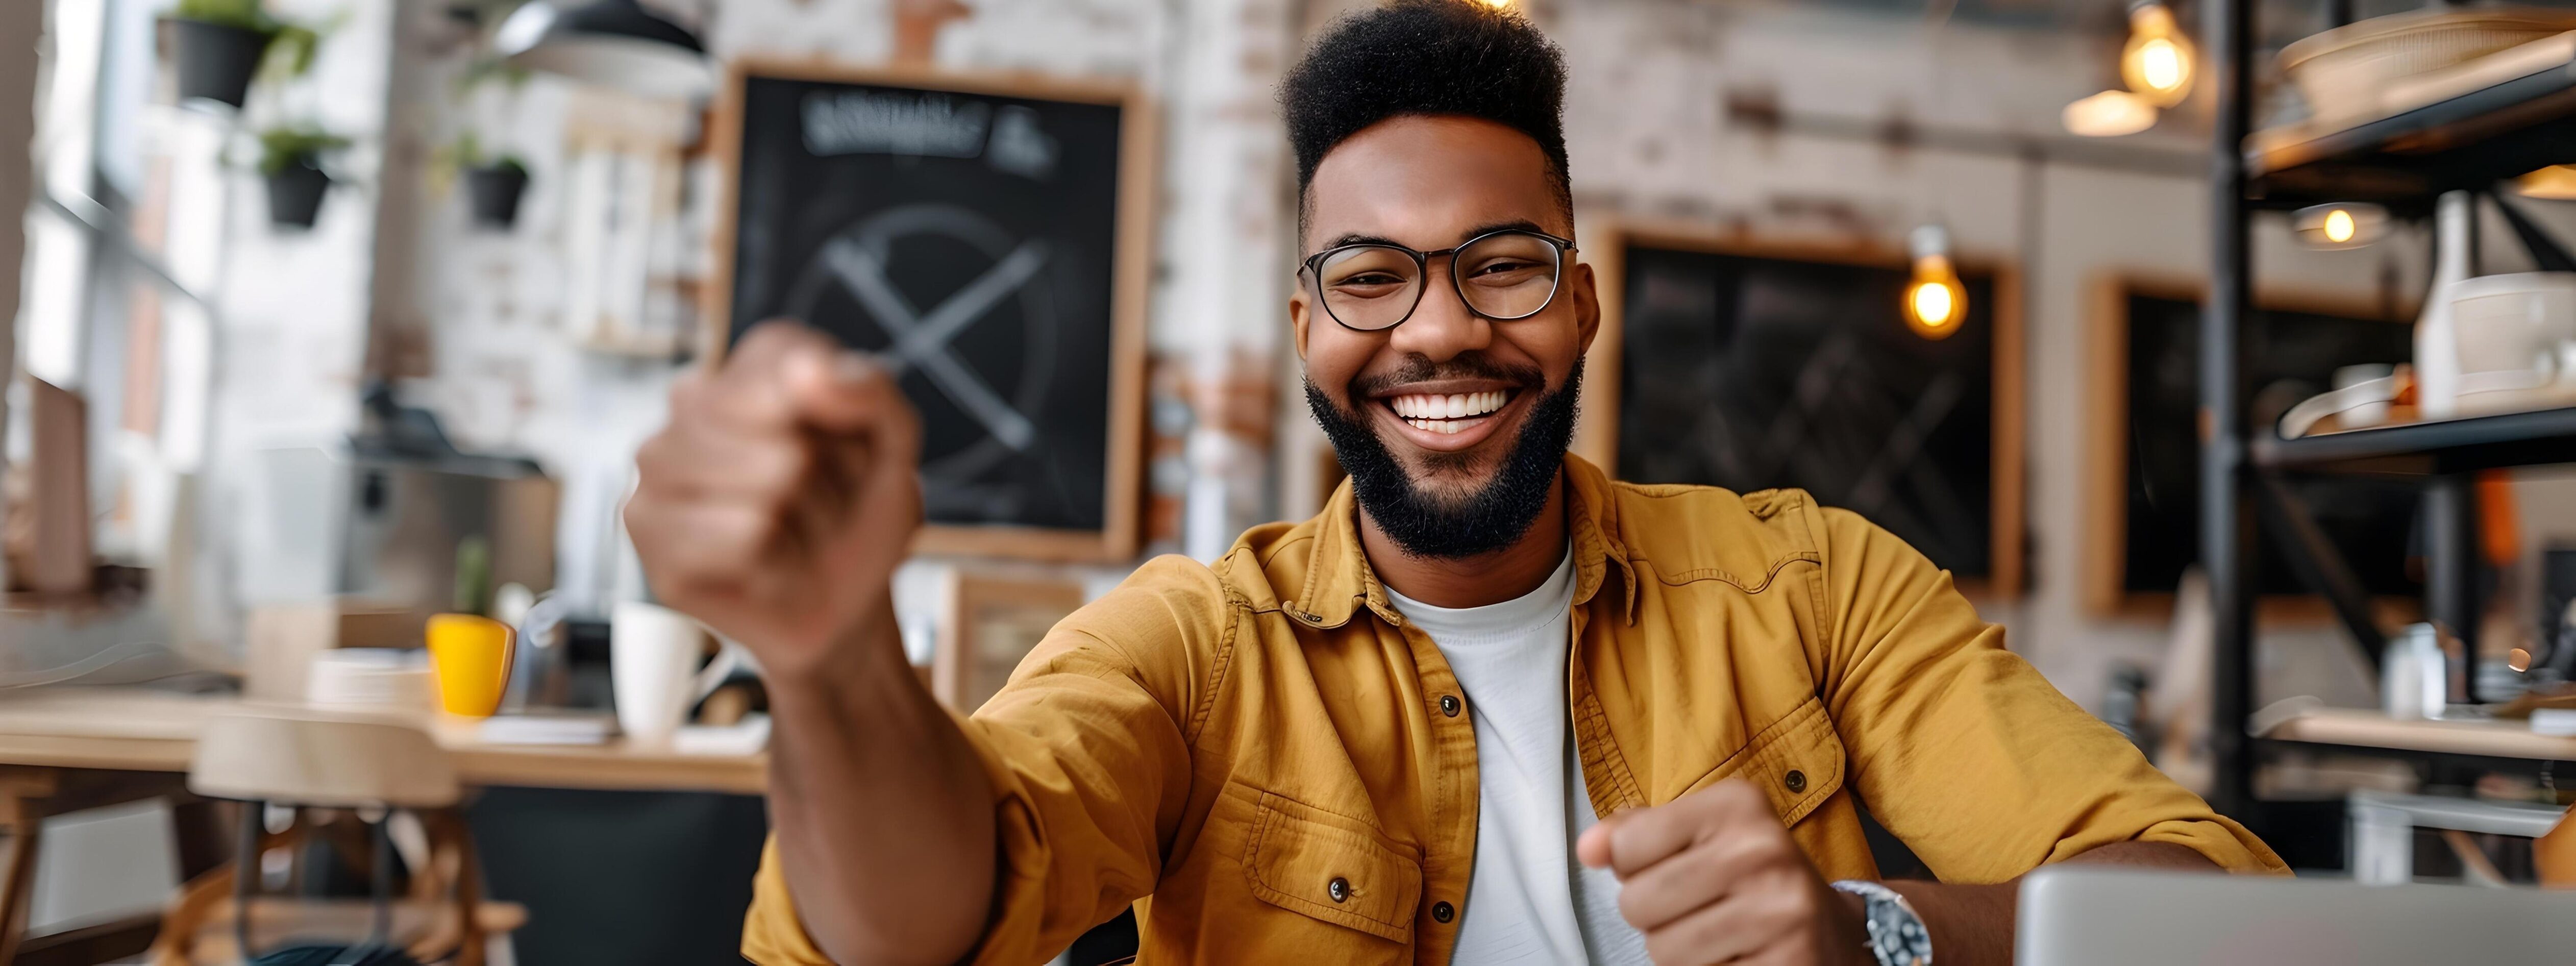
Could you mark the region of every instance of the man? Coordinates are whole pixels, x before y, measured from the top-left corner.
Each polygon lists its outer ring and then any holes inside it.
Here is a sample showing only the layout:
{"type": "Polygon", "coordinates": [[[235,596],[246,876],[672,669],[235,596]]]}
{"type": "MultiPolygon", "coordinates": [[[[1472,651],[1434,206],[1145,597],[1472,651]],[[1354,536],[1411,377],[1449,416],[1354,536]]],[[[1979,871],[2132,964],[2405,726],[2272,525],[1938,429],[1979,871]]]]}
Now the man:
{"type": "Polygon", "coordinates": [[[1298,161],[1304,258],[1288,309],[1312,407],[1351,478],[1313,520],[1253,528],[1214,566],[1161,557],[1053,630],[994,699],[968,719],[941,710],[902,657],[886,582],[918,521],[914,417],[885,375],[805,328],[764,326],[724,364],[674,390],[672,425],[645,447],[628,522],[660,596],[755,650],[769,676],[776,727],[771,798],[775,827],[743,948],[758,962],[1038,962],[1133,903],[1146,962],[1975,964],[2009,962],[2015,877],[2054,860],[2279,872],[2281,862],[2251,835],[2154,771],[2125,741],[2052,690],[1922,557],[1882,530],[1795,492],[1620,484],[1566,453],[1584,352],[1599,321],[1594,276],[1573,249],[1559,55],[1524,19],[1459,0],[1399,0],[1337,23],[1286,80],[1282,99],[1298,161]],[[1857,813],[1861,801],[1943,880],[1879,884],[1857,813]]]}

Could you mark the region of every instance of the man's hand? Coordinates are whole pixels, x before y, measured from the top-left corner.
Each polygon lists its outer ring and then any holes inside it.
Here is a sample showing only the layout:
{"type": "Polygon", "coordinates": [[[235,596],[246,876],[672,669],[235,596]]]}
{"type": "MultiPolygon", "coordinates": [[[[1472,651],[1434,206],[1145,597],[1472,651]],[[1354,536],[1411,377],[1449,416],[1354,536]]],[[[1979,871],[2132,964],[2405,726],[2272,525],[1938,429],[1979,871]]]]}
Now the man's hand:
{"type": "Polygon", "coordinates": [[[1583,834],[1577,844],[1577,856],[1586,866],[1611,869],[1622,883],[1618,902],[1622,917],[1645,934],[1647,951],[1658,966],[1746,962],[1771,966],[1861,966],[1872,962],[1864,950],[1866,935],[1856,904],[1823,881],[1791,839],[1760,790],[1742,779],[1730,779],[1662,806],[1617,812],[1583,834]]]}
{"type": "Polygon", "coordinates": [[[625,520],[657,598],[749,647],[772,676],[806,675],[829,661],[861,620],[886,616],[890,577],[921,521],[917,415],[890,378],[863,355],[839,348],[827,335],[792,323],[770,322],[751,331],[718,371],[688,373],[672,388],[670,423],[638,451],[639,486],[625,508],[625,520]]]}

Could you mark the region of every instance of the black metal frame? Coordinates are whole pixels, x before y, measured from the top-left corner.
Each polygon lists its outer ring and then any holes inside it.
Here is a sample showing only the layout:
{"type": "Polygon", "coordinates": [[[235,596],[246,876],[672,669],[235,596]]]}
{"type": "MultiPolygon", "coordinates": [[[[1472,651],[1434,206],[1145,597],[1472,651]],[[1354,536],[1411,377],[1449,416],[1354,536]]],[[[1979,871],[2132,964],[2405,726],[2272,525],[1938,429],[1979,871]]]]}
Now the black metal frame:
{"type": "MultiPolygon", "coordinates": [[[[2359,582],[2282,477],[2289,471],[2392,473],[2423,480],[2426,616],[2460,640],[2464,671],[2452,700],[2474,701],[2476,684],[2478,523],[2472,473],[2487,468],[2576,462],[2576,408],[2486,416],[2281,440],[2267,427],[2251,426],[2243,359],[2251,301],[2250,220],[2256,209],[2326,201],[2374,200],[2423,211],[2442,192],[2462,189],[2489,195],[2494,181],[2548,164],[2576,162],[2576,66],[2554,69],[2303,142],[2249,151],[2255,4],[2250,0],[2207,0],[2203,13],[2217,107],[2212,153],[2211,300],[2201,320],[2202,559],[2211,587],[2213,659],[2211,702],[2212,804],[2224,813],[2252,821],[2256,743],[2247,732],[2253,701],[2254,516],[2264,518],[2300,579],[2324,595],[2360,649],[2375,663],[2386,641],[2359,582]]],[[[2495,197],[2495,206],[2544,270],[2576,270],[2576,260],[2508,202],[2495,197]]],[[[2328,15],[2337,24],[2349,18],[2350,3],[2331,0],[2328,15]]]]}
{"type": "Polygon", "coordinates": [[[1355,332],[1379,332],[1388,331],[1408,321],[1430,286],[1428,264],[1432,258],[1450,256],[1448,276],[1461,302],[1470,312],[1493,321],[1517,321],[1538,315],[1552,305],[1554,296],[1562,292],[1563,269],[1566,255],[1579,250],[1573,240],[1526,228],[1504,228],[1479,234],[1451,248],[1424,251],[1386,242],[1359,242],[1331,247],[1309,256],[1300,263],[1299,275],[1306,279],[1316,303],[1338,324],[1355,332]],[[1538,307],[1526,313],[1505,317],[1483,312],[1469,299],[1458,271],[1457,253],[1494,237],[1514,234],[1535,237],[1550,244],[1554,260],[1550,292],[1538,307]],[[1324,261],[1336,253],[1361,248],[1375,248],[1396,251],[1407,255],[1416,263],[1419,282],[1404,316],[1387,325],[1374,328],[1363,328],[1344,321],[1333,310],[1321,287],[1321,267],[1324,261]]]}

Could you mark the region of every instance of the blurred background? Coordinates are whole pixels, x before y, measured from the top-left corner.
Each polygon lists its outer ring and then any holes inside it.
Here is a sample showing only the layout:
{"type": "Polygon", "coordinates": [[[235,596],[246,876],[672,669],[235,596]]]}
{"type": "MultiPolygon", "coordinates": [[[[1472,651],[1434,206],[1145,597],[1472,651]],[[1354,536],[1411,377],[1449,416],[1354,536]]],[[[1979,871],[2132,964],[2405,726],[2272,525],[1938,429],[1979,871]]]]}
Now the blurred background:
{"type": "MultiPolygon", "coordinates": [[[[220,960],[236,880],[271,895],[273,934],[366,923],[370,892],[398,893],[417,948],[531,963],[730,962],[762,832],[763,703],[754,672],[650,599],[616,520],[637,445],[662,423],[669,383],[761,319],[792,314],[896,360],[927,424],[931,528],[897,586],[908,650],[943,700],[977,705],[1049,624],[1155,553],[1214,559],[1245,526],[1315,513],[1341,474],[1305,411],[1283,309],[1298,256],[1293,173],[1272,90],[1307,38],[1359,0],[25,0],[0,9],[0,211],[0,279],[6,603],[0,617],[0,820],[9,835],[0,959],[60,963],[220,960]],[[217,724],[319,706],[422,722],[393,736],[217,724]],[[225,741],[313,750],[306,772],[228,757],[225,741]]],[[[2551,864],[2531,843],[2566,809],[2552,763],[2572,759],[2576,521],[2576,379],[2576,205],[2575,4],[2499,7],[2350,0],[1807,0],[1493,0],[1520,7],[1563,47],[1576,222],[1611,316],[1592,354],[1576,451],[1631,481],[1803,487],[1881,522],[1951,570],[2019,654],[2304,869],[2377,881],[2536,882],[2551,864]]]]}

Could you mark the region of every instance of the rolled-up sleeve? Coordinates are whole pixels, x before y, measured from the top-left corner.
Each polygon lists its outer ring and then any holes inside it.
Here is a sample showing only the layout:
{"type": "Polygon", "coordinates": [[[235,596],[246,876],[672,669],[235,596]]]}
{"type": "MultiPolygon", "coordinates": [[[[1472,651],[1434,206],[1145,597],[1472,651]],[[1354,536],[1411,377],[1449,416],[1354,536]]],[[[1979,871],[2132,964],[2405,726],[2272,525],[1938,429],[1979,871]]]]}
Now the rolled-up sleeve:
{"type": "Polygon", "coordinates": [[[2286,873],[2285,863],[2249,831],[2155,769],[2127,739],[2063,696],[2028,663],[2005,649],[2003,628],[1985,623],[1942,571],[1898,538],[1846,511],[1826,509],[1814,515],[1823,560],[1815,578],[1820,615],[1830,633],[1824,688],[1829,711],[1849,756],[1860,795],[1872,814],[1946,882],[1999,882],[2112,842],[2169,842],[2190,848],[2231,872],[2286,873]]]}
{"type": "MultiPolygon", "coordinates": [[[[1189,797],[1191,747],[1203,710],[1201,698],[1232,641],[1232,610],[1213,572],[1186,557],[1164,557],[1148,563],[1114,590],[1057,625],[1018,667],[1005,687],[971,716],[957,719],[993,790],[998,864],[990,921],[972,963],[1039,963],[1152,890],[1189,797]]],[[[764,853],[744,931],[743,956],[765,966],[830,963],[805,932],[778,865],[778,845],[773,837],[764,853]]]]}

